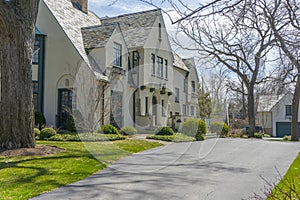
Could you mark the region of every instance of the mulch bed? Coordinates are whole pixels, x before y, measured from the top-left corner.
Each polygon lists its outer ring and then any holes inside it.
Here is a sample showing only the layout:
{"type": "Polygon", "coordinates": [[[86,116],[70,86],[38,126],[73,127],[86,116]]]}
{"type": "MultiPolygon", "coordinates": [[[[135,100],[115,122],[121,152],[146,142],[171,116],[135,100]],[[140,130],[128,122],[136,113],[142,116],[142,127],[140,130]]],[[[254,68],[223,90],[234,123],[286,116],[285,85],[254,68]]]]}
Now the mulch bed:
{"type": "Polygon", "coordinates": [[[52,154],[56,154],[61,152],[65,149],[54,146],[42,145],[36,145],[36,147],[34,148],[23,148],[11,150],[6,150],[0,149],[0,156],[43,156],[52,154]]]}

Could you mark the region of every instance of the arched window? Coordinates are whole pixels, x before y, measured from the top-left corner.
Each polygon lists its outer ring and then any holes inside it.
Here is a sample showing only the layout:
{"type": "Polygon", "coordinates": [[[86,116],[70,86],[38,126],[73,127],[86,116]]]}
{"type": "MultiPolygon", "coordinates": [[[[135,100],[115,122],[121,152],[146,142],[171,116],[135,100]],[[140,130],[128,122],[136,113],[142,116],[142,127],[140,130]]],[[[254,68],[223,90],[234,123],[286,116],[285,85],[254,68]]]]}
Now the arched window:
{"type": "Polygon", "coordinates": [[[162,38],[162,32],[161,28],[162,30],[161,23],[159,23],[158,27],[159,25],[159,40],[163,39],[162,38]]]}

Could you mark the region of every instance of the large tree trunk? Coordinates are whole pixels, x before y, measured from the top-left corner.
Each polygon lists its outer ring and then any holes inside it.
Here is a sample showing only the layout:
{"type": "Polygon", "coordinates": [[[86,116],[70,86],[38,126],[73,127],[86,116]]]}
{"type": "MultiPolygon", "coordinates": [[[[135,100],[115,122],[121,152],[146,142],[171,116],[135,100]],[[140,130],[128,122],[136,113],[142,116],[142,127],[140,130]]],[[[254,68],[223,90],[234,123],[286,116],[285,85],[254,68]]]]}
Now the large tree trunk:
{"type": "Polygon", "coordinates": [[[254,103],[255,105],[254,100],[254,86],[252,85],[250,85],[248,89],[248,110],[249,126],[249,137],[253,137],[254,136],[255,128],[255,112],[254,103]]]}
{"type": "Polygon", "coordinates": [[[31,67],[34,38],[35,21],[36,21],[39,0],[14,0],[8,1],[0,0],[0,69],[1,86],[0,95],[0,148],[8,149],[23,148],[31,148],[35,146],[33,131],[33,116],[32,93],[32,76],[31,67]]]}
{"type": "Polygon", "coordinates": [[[299,139],[298,122],[298,113],[299,109],[300,91],[300,78],[298,75],[293,97],[292,108],[292,121],[291,136],[291,140],[294,141],[298,141],[299,139]]]}

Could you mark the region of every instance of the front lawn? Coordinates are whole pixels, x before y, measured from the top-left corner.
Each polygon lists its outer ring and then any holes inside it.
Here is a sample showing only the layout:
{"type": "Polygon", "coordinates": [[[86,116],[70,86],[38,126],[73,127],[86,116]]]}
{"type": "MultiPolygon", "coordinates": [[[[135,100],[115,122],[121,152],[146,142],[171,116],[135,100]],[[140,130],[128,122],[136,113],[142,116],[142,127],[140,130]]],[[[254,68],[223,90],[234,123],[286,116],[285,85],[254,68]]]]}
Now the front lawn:
{"type": "Polygon", "coordinates": [[[62,152],[55,155],[44,156],[8,157],[0,156],[0,198],[5,200],[26,199],[36,196],[44,192],[52,190],[55,188],[78,181],[100,170],[105,168],[108,164],[121,158],[137,152],[156,147],[161,145],[160,143],[137,140],[121,140],[123,141],[107,142],[89,142],[85,143],[77,142],[63,142],[41,141],[37,141],[37,144],[42,144],[55,146],[66,149],[62,152]],[[94,157],[86,148],[90,149],[92,147],[94,157]]]}
{"type": "Polygon", "coordinates": [[[285,175],[281,180],[274,188],[271,195],[270,194],[268,198],[269,200],[278,199],[300,199],[300,152],[297,157],[289,168],[286,174],[285,175]]]}
{"type": "Polygon", "coordinates": [[[145,137],[148,139],[152,139],[165,141],[174,142],[188,142],[197,140],[193,137],[191,137],[181,133],[176,133],[173,135],[152,135],[145,137]]]}

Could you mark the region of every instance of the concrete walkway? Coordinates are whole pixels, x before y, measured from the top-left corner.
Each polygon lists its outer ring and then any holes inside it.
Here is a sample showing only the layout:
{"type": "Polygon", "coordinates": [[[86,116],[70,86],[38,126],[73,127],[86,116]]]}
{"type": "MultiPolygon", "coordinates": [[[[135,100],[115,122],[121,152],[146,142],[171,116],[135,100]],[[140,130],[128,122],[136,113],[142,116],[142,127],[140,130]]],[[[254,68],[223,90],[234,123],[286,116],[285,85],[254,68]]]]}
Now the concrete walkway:
{"type": "Polygon", "coordinates": [[[44,199],[93,199],[97,200],[108,199],[132,199],[136,200],[145,199],[178,199],[197,200],[201,199],[218,200],[224,200],[247,199],[255,193],[262,194],[263,189],[266,184],[261,177],[271,182],[277,181],[279,177],[277,170],[283,175],[297,155],[300,150],[300,143],[267,141],[251,139],[220,139],[214,138],[202,142],[182,143],[175,143],[130,156],[119,161],[113,164],[109,167],[83,180],[42,195],[33,199],[44,199]]]}

